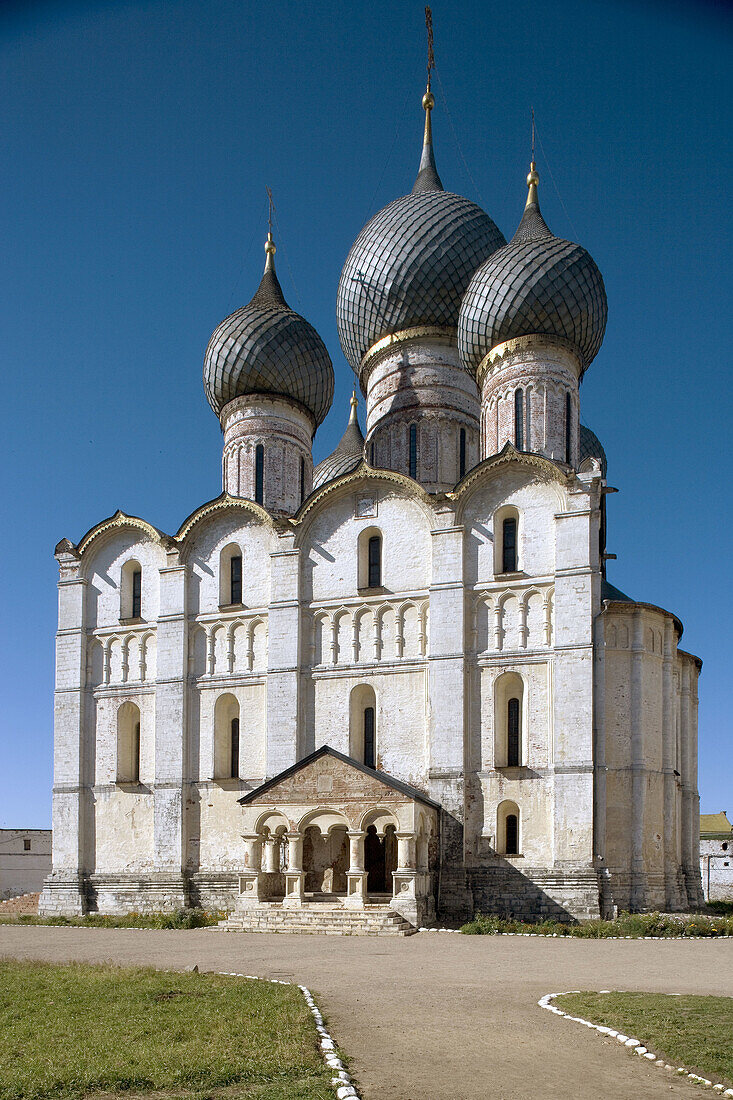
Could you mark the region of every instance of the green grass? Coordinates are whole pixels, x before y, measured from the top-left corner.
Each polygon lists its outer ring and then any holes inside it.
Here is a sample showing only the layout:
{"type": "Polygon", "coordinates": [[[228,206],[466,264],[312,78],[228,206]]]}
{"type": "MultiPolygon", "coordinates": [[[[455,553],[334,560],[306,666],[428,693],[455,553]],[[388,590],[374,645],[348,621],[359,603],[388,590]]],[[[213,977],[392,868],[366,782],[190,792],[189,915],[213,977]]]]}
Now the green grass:
{"type": "Polygon", "coordinates": [[[472,935],[494,935],[507,932],[597,939],[615,937],[641,938],[645,936],[666,937],[720,937],[733,936],[733,915],[723,912],[715,916],[699,914],[685,915],[671,915],[656,913],[620,914],[616,920],[591,920],[568,923],[548,920],[540,923],[533,923],[502,918],[497,916],[478,914],[460,929],[462,933],[472,935]]]}
{"type": "Polygon", "coordinates": [[[333,1100],[329,1073],[318,1052],[313,1019],[297,987],[207,974],[162,972],[149,969],[126,969],[109,966],[57,965],[0,960],[0,1100],[96,1100],[123,1092],[127,1100],[294,1100],[333,1100]]]}
{"type": "Polygon", "coordinates": [[[640,1041],[659,1057],[676,1067],[684,1067],[706,1078],[733,1086],[733,999],[713,996],[678,996],[641,993],[580,993],[561,995],[552,1002],[564,1011],[598,1024],[608,1026],[640,1041]]]}
{"type": "Polygon", "coordinates": [[[214,926],[227,915],[223,912],[208,912],[196,907],[167,912],[149,913],[132,913],[110,916],[93,913],[80,917],[67,917],[63,916],[43,917],[26,914],[7,916],[0,915],[0,924],[12,924],[54,926],[123,928],[133,927],[155,929],[189,929],[214,926]]]}

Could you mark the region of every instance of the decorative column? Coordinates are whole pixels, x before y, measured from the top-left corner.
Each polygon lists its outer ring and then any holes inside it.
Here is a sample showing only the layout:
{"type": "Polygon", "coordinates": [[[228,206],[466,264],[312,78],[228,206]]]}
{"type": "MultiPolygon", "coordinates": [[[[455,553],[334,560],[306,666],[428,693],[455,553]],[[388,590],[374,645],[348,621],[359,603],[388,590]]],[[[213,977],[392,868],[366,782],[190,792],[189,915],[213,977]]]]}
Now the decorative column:
{"type": "Polygon", "coordinates": [[[418,896],[423,893],[419,888],[415,854],[416,848],[416,840],[414,832],[397,832],[398,850],[398,863],[397,870],[393,872],[393,896],[391,908],[415,926],[420,926],[425,908],[424,902],[419,903],[418,896]]]}
{"type": "Polygon", "coordinates": [[[263,899],[265,892],[263,876],[261,870],[261,837],[257,834],[244,834],[243,838],[245,846],[244,863],[244,869],[239,876],[239,894],[236,904],[237,908],[247,908],[257,904],[263,899]]]}
{"type": "Polygon", "coordinates": [[[288,867],[285,873],[285,893],[283,903],[283,907],[301,907],[304,899],[304,880],[305,874],[302,868],[302,834],[296,831],[287,833],[288,847],[288,867]]]}
{"type": "Polygon", "coordinates": [[[344,906],[350,908],[363,908],[366,899],[367,889],[367,874],[364,868],[364,845],[365,831],[351,830],[347,834],[349,838],[350,864],[347,874],[347,895],[344,901],[344,906]]]}
{"type": "Polygon", "coordinates": [[[279,872],[279,841],[277,837],[269,835],[264,842],[264,872],[268,874],[274,874],[279,872]]]}

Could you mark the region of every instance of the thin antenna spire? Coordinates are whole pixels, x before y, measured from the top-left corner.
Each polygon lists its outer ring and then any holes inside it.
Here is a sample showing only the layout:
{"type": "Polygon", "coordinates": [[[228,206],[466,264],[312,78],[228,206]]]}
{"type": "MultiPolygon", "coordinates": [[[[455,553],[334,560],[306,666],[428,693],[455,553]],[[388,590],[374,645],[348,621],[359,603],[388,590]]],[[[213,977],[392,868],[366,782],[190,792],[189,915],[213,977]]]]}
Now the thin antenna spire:
{"type": "Polygon", "coordinates": [[[433,43],[433,36],[432,13],[430,6],[425,6],[425,20],[427,32],[428,49],[427,66],[427,92],[431,92],[431,73],[435,66],[433,43]]]}
{"type": "Polygon", "coordinates": [[[528,192],[525,209],[531,205],[539,207],[538,192],[539,176],[536,170],[535,155],[535,140],[536,136],[535,117],[534,107],[531,107],[531,156],[530,171],[527,177],[528,192]]]}
{"type": "Polygon", "coordinates": [[[270,271],[274,272],[274,262],[273,258],[276,250],[272,232],[272,225],[274,209],[274,203],[270,186],[266,186],[266,191],[269,205],[268,212],[268,234],[265,246],[266,257],[265,272],[270,271]]]}
{"type": "Polygon", "coordinates": [[[411,191],[444,190],[438,175],[434,157],[432,139],[431,112],[435,105],[435,100],[431,90],[431,82],[432,72],[435,67],[433,39],[432,13],[430,7],[426,6],[425,15],[428,43],[427,70],[427,82],[426,91],[422,100],[422,105],[425,111],[425,124],[422,154],[417,178],[411,191]]]}

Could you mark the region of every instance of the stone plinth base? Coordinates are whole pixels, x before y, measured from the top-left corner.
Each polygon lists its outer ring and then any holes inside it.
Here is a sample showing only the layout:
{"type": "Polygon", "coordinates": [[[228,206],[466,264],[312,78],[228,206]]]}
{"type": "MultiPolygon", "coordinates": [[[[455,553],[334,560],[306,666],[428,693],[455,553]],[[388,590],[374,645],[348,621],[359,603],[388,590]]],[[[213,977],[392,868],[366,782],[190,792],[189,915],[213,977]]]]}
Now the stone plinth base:
{"type": "Polygon", "coordinates": [[[597,918],[601,915],[600,883],[598,873],[593,869],[525,868],[521,871],[507,861],[497,861],[496,866],[470,869],[466,874],[473,897],[473,912],[489,913],[531,921],[550,919],[564,921],[597,918]]]}
{"type": "Polygon", "coordinates": [[[52,873],[45,881],[39,897],[38,914],[43,917],[60,916],[82,916],[87,912],[86,891],[82,875],[73,875],[65,876],[60,873],[52,873]]]}

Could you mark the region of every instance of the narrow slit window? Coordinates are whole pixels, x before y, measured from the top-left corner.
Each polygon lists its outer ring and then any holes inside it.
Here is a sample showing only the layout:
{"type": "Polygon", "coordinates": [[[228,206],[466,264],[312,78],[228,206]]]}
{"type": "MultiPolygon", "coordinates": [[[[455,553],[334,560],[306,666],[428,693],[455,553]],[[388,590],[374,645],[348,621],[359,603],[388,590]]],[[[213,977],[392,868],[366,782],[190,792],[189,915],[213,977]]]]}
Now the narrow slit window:
{"type": "Polygon", "coordinates": [[[571,462],[571,400],[570,393],[566,391],[565,408],[565,460],[569,465],[571,462]]]}
{"type": "Polygon", "coordinates": [[[234,555],[230,561],[230,604],[242,604],[242,559],[241,555],[234,555]]]}
{"type": "Polygon", "coordinates": [[[409,431],[409,475],[413,478],[417,478],[417,425],[411,424],[409,431]]]}
{"type": "Polygon", "coordinates": [[[301,505],[305,498],[305,460],[301,457],[300,464],[300,499],[301,505]]]}
{"type": "Polygon", "coordinates": [[[240,728],[239,718],[235,717],[231,721],[230,765],[230,772],[231,778],[239,778],[239,750],[240,728]]]}
{"type": "Polygon", "coordinates": [[[255,502],[262,505],[264,496],[264,445],[258,444],[255,449],[255,502]]]}
{"type": "Polygon", "coordinates": [[[507,765],[510,767],[518,767],[520,764],[520,707],[518,698],[512,698],[508,700],[507,723],[507,765]]]}
{"type": "Polygon", "coordinates": [[[141,610],[142,572],[138,569],[133,572],[131,578],[131,614],[132,618],[141,618],[141,610]]]}
{"type": "Polygon", "coordinates": [[[140,768],[140,723],[136,722],[133,728],[133,733],[131,751],[131,772],[130,776],[131,782],[135,783],[139,782],[140,768]]]}
{"type": "Polygon", "coordinates": [[[24,838],[24,851],[31,851],[31,840],[28,838],[24,838]]]}
{"type": "Polygon", "coordinates": [[[503,521],[502,548],[502,572],[507,573],[517,571],[517,520],[513,517],[509,517],[503,521]]]}
{"type": "Polygon", "coordinates": [[[381,539],[379,535],[374,535],[369,538],[368,545],[368,588],[374,588],[381,587],[381,539]]]}
{"type": "Polygon", "coordinates": [[[461,427],[459,437],[459,481],[465,476],[466,468],[466,429],[461,427]]]}
{"type": "Polygon", "coordinates": [[[508,855],[515,855],[519,854],[518,845],[518,818],[516,814],[508,814],[505,823],[505,853],[508,855]]]}
{"type": "Polygon", "coordinates": [[[524,446],[524,427],[523,404],[523,390],[519,387],[515,392],[515,408],[514,412],[515,422],[515,445],[518,450],[523,450],[524,446]]]}
{"type": "Polygon", "coordinates": [[[364,709],[364,764],[368,767],[375,768],[375,714],[374,707],[370,706],[364,709]]]}

